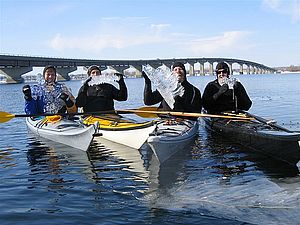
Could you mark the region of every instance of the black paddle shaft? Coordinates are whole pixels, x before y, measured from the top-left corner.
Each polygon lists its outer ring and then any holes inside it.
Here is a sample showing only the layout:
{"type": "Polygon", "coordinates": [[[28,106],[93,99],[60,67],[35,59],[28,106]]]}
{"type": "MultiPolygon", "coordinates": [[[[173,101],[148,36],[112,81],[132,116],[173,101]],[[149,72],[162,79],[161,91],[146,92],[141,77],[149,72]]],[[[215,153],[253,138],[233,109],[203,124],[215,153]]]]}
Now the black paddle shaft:
{"type": "Polygon", "coordinates": [[[286,132],[292,133],[295,131],[292,131],[279,125],[272,121],[264,119],[264,118],[257,116],[247,112],[243,112],[247,115],[254,118],[258,121],[268,125],[270,126],[286,132]]]}

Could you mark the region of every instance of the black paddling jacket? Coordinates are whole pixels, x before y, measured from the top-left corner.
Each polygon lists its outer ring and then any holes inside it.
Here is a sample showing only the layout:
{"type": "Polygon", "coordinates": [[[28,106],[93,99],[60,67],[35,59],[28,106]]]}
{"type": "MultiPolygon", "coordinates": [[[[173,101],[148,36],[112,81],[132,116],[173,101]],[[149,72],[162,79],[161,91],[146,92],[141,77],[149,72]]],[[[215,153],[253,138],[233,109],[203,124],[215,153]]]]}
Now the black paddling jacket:
{"type": "Polygon", "coordinates": [[[88,87],[82,86],[79,90],[78,95],[76,99],[76,106],[79,107],[83,107],[84,112],[92,112],[101,111],[114,110],[114,100],[121,101],[126,101],[128,97],[127,88],[125,83],[123,79],[122,78],[119,82],[120,89],[118,89],[112,85],[107,83],[91,86],[86,86],[88,87]]]}
{"type": "MultiPolygon", "coordinates": [[[[184,93],[182,97],[179,96],[175,97],[174,109],[172,110],[168,105],[159,92],[156,90],[152,92],[151,85],[151,83],[147,83],[145,84],[144,95],[144,101],[145,105],[153,105],[158,103],[161,102],[158,108],[159,110],[166,111],[170,111],[188,112],[201,113],[202,106],[201,101],[201,95],[200,91],[186,80],[181,83],[184,88],[184,93]]],[[[189,118],[192,119],[192,117],[189,118]]]]}
{"type": "Polygon", "coordinates": [[[216,100],[212,96],[217,93],[221,87],[216,78],[216,80],[209,82],[205,88],[202,99],[203,104],[203,108],[209,113],[219,113],[227,111],[245,110],[249,110],[252,104],[252,102],[249,97],[244,87],[240,82],[236,82],[234,89],[229,89],[216,100]]]}

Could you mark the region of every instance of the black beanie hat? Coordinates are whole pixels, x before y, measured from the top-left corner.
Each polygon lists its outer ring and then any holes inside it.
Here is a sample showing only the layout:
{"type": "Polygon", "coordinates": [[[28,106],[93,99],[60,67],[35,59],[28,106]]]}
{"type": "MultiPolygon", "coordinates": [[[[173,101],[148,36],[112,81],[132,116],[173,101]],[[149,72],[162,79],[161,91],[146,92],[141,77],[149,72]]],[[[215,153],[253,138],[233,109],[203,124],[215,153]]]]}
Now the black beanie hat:
{"type": "Polygon", "coordinates": [[[90,76],[93,69],[94,71],[95,69],[100,71],[101,74],[101,71],[99,67],[100,66],[94,65],[93,65],[89,67],[87,71],[88,76],[90,76]]]}
{"type": "Polygon", "coordinates": [[[220,70],[228,71],[227,72],[229,75],[230,71],[228,64],[224,62],[219,62],[216,67],[216,71],[215,69],[216,72],[220,70]]]}
{"type": "Polygon", "coordinates": [[[184,64],[180,62],[175,62],[172,67],[173,70],[175,67],[179,67],[183,69],[181,70],[183,70],[185,75],[186,75],[186,70],[184,64]]]}
{"type": "Polygon", "coordinates": [[[43,72],[43,77],[45,74],[46,70],[51,68],[51,69],[55,70],[54,71],[56,75],[56,68],[52,65],[48,65],[44,67],[43,72]]]}

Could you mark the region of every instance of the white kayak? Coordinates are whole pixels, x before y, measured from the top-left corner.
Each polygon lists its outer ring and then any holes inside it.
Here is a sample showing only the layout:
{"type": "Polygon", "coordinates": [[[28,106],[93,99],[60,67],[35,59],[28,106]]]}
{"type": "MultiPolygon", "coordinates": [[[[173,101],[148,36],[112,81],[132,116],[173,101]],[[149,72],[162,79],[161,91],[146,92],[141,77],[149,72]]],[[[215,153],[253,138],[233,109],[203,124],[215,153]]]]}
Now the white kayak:
{"type": "Polygon", "coordinates": [[[150,134],[147,140],[147,142],[156,156],[160,163],[162,163],[168,159],[177,152],[186,148],[191,145],[198,132],[199,125],[197,121],[187,120],[182,120],[181,122],[177,122],[174,120],[168,120],[164,121],[158,122],[156,128],[153,133],[150,134]]]}
{"type": "Polygon", "coordinates": [[[118,115],[104,115],[100,116],[90,116],[84,119],[84,124],[92,124],[96,122],[99,124],[98,131],[102,135],[95,139],[101,142],[105,139],[120,144],[133,148],[138,149],[145,143],[151,132],[156,128],[155,121],[138,122],[122,117],[118,115]]]}
{"type": "Polygon", "coordinates": [[[58,119],[55,121],[51,121],[47,120],[47,117],[37,118],[26,117],[26,123],[30,131],[37,135],[49,140],[67,145],[84,151],[87,151],[94,137],[95,132],[96,134],[98,123],[87,126],[83,124],[78,120],[58,119]]]}

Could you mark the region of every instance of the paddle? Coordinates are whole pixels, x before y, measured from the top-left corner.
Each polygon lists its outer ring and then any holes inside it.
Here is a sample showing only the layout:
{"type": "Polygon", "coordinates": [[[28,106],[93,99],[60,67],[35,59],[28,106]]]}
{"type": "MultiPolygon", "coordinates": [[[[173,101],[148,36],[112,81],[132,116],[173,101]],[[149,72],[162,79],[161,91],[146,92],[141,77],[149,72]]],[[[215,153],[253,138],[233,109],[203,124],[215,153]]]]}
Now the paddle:
{"type": "Polygon", "coordinates": [[[254,118],[258,121],[268,125],[270,126],[286,132],[292,133],[294,132],[298,132],[296,131],[292,131],[277,124],[276,125],[276,121],[272,120],[268,120],[264,118],[257,116],[248,112],[242,111],[244,113],[248,116],[254,118]]]}
{"type": "MultiPolygon", "coordinates": [[[[151,116],[158,117],[158,115],[168,115],[172,116],[191,117],[205,117],[220,118],[224,118],[242,120],[254,120],[254,118],[248,117],[244,117],[242,118],[238,116],[231,116],[214,114],[198,113],[176,112],[178,111],[167,111],[141,110],[130,109],[127,109],[123,110],[116,110],[117,113],[134,113],[138,115],[150,114],[151,116]]],[[[149,115],[148,118],[151,118],[149,115]]]]}
{"type": "Polygon", "coordinates": [[[137,109],[123,110],[112,110],[106,111],[90,112],[66,113],[55,113],[35,114],[12,114],[7,112],[1,111],[0,112],[0,123],[3,123],[8,121],[14,118],[34,117],[45,116],[52,116],[56,115],[65,116],[84,115],[95,115],[108,114],[112,114],[119,113],[117,114],[135,113],[134,110],[140,111],[142,112],[136,112],[137,115],[141,117],[148,118],[154,118],[158,117],[157,114],[148,112],[146,113],[143,111],[154,111],[158,108],[156,107],[141,107],[137,109]]]}
{"type": "Polygon", "coordinates": [[[144,118],[157,118],[158,116],[155,112],[157,111],[157,107],[145,106],[146,107],[141,107],[138,109],[120,110],[116,110],[116,112],[121,114],[124,113],[133,113],[130,111],[134,111],[135,110],[136,112],[133,112],[137,115],[144,118]]]}
{"type": "Polygon", "coordinates": [[[133,113],[139,116],[146,118],[154,118],[159,117],[158,115],[182,116],[185,117],[207,117],[224,118],[242,120],[252,120],[255,118],[249,118],[247,117],[243,118],[236,116],[217,115],[213,114],[195,113],[178,112],[172,111],[157,111],[157,107],[142,107],[138,109],[111,110],[109,111],[87,112],[89,113],[82,112],[70,114],[68,113],[44,114],[12,114],[7,112],[1,111],[0,112],[0,123],[3,123],[8,121],[14,118],[35,117],[44,116],[48,116],[59,115],[64,116],[85,115],[92,115],[111,114],[115,113],[120,114],[133,113]]]}
{"type": "MultiPolygon", "coordinates": [[[[7,112],[1,111],[0,112],[0,123],[4,123],[14,118],[35,117],[46,116],[52,116],[56,115],[65,116],[84,115],[98,115],[105,114],[124,113],[131,113],[133,112],[128,112],[125,110],[124,112],[120,112],[123,110],[119,110],[118,112],[115,110],[110,110],[108,111],[104,111],[92,112],[86,113],[87,112],[70,113],[54,113],[36,114],[12,114],[7,112]]],[[[148,110],[152,111],[157,108],[155,107],[142,107],[137,110],[148,110]]],[[[148,118],[146,114],[144,113],[138,113],[143,117],[144,117],[148,118]]],[[[148,114],[149,118],[150,118],[154,115],[148,114]]]]}
{"type": "Polygon", "coordinates": [[[8,121],[14,118],[18,118],[31,117],[48,116],[61,115],[61,116],[74,115],[83,115],[86,113],[80,113],[72,114],[64,113],[48,114],[12,114],[7,112],[1,111],[0,112],[0,123],[3,123],[8,121]]]}

